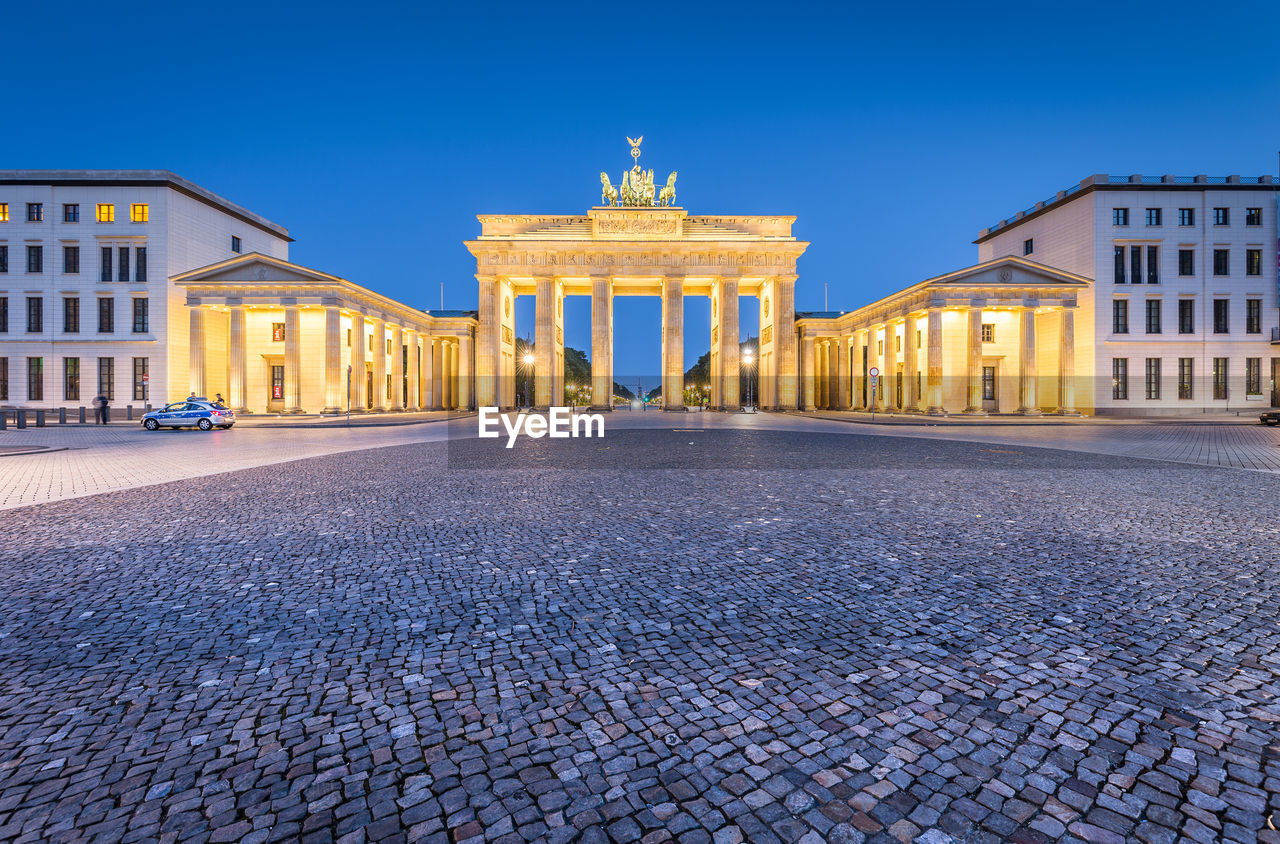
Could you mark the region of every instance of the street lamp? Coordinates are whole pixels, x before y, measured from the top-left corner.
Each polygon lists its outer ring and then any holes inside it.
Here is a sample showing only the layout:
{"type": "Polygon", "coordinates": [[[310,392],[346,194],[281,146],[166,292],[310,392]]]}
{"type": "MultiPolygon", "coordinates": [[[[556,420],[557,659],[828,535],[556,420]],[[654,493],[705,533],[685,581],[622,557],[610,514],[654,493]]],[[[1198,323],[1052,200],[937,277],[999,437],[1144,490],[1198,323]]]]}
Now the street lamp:
{"type": "Polygon", "coordinates": [[[535,357],[533,353],[527,351],[522,358],[526,377],[524,390],[526,406],[532,406],[532,379],[535,357]]]}
{"type": "Polygon", "coordinates": [[[752,407],[751,403],[752,393],[752,382],[751,375],[753,370],[754,358],[753,353],[749,350],[743,355],[742,364],[747,372],[747,400],[746,405],[748,408],[752,407]]]}

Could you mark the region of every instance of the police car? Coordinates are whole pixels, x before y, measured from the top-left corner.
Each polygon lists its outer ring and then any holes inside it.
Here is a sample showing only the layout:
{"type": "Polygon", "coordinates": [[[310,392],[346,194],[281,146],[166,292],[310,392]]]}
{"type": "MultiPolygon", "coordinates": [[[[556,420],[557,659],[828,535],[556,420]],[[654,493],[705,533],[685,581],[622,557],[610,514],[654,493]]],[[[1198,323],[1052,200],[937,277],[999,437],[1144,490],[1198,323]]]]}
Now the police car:
{"type": "Polygon", "coordinates": [[[162,409],[149,412],[142,417],[141,424],[149,431],[154,431],[162,427],[178,428],[187,427],[195,427],[207,431],[217,427],[230,428],[235,424],[234,413],[223,405],[200,396],[169,404],[162,409]]]}

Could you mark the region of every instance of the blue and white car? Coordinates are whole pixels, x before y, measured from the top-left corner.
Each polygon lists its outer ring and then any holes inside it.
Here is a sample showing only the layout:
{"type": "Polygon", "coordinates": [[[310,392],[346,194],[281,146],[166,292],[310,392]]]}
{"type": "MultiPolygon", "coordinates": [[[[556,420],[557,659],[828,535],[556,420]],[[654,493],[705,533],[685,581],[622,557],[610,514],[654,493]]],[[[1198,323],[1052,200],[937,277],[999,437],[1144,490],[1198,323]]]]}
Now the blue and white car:
{"type": "Polygon", "coordinates": [[[185,400],[169,404],[162,409],[149,412],[142,417],[142,425],[149,431],[154,431],[162,427],[178,428],[187,427],[195,427],[207,431],[217,427],[230,428],[236,423],[234,413],[223,405],[204,398],[190,398],[185,400]]]}

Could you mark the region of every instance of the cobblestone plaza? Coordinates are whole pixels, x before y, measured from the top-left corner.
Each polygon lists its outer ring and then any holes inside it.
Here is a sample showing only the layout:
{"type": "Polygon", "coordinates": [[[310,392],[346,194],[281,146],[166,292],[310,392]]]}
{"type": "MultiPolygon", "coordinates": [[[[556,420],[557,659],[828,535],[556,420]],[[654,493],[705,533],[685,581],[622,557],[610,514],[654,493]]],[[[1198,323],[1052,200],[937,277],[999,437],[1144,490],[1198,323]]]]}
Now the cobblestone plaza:
{"type": "MultiPolygon", "coordinates": [[[[331,432],[252,429],[143,439],[133,428],[79,434],[68,451],[0,457],[0,471],[43,479],[62,473],[67,495],[112,487],[78,475],[81,457],[107,448],[155,471],[116,486],[116,492],[53,500],[65,496],[53,480],[0,514],[0,839],[101,841],[1280,841],[1280,705],[1278,703],[1275,430],[1243,426],[1064,426],[945,433],[787,417],[644,415],[612,426],[605,440],[523,442],[495,463],[501,445],[458,436],[475,421],[331,432]],[[1128,457],[1143,445],[1182,463],[1128,457]],[[234,460],[218,438],[239,437],[234,460]]],[[[50,445],[54,431],[19,435],[50,445]]]]}

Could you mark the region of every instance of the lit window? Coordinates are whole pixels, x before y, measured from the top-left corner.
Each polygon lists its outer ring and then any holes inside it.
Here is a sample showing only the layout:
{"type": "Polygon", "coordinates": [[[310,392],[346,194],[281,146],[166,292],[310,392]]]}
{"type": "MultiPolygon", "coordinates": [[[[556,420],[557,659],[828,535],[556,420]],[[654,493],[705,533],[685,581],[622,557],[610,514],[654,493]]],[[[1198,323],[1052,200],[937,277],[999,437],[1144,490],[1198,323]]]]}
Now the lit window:
{"type": "Polygon", "coordinates": [[[1246,208],[1246,226],[1262,226],[1262,208],[1246,208]]]}
{"type": "Polygon", "coordinates": [[[96,206],[96,220],[100,223],[109,223],[114,222],[114,205],[109,203],[98,203],[96,206]]]}
{"type": "Polygon", "coordinates": [[[0,203],[0,222],[9,222],[9,208],[7,203],[0,203]]]}
{"type": "Polygon", "coordinates": [[[27,222],[42,222],[44,218],[43,215],[43,203],[27,203],[27,222]]]}
{"type": "Polygon", "coordinates": [[[272,342],[283,342],[285,338],[285,323],[272,323],[272,342]]]}
{"type": "Polygon", "coordinates": [[[130,221],[136,223],[144,223],[149,221],[149,208],[148,204],[142,203],[135,203],[130,205],[130,221]]]}
{"type": "Polygon", "coordinates": [[[994,337],[994,324],[984,323],[981,327],[982,342],[989,343],[995,342],[994,337]]]}

